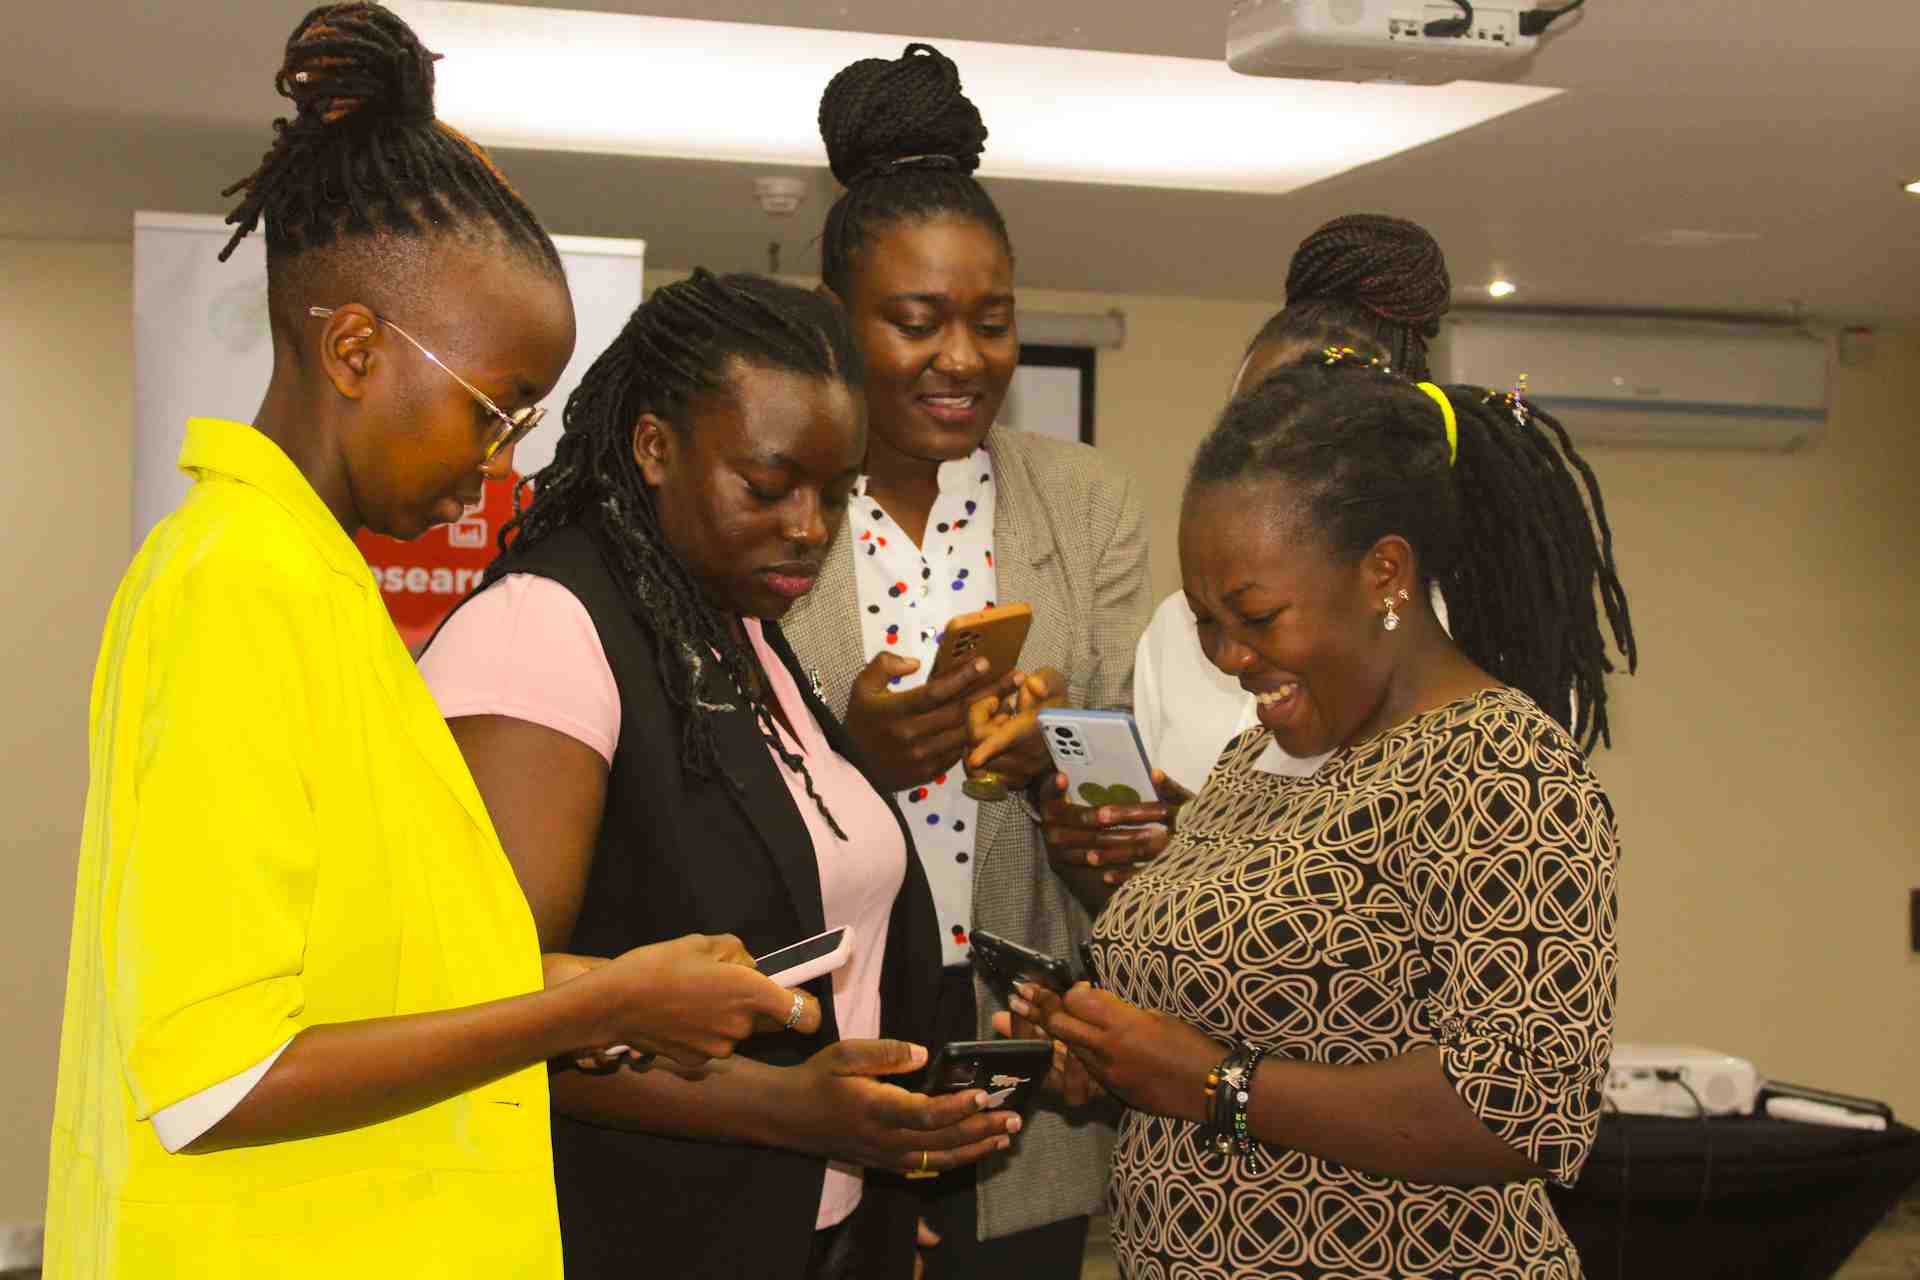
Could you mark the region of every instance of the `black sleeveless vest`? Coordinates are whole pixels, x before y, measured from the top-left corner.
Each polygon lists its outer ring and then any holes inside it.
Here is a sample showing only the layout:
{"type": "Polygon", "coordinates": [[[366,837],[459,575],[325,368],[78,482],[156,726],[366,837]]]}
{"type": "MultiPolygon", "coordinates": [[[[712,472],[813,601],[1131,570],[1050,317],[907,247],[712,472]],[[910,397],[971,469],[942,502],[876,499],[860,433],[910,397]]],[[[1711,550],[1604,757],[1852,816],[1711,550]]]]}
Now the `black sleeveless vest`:
{"type": "MultiPolygon", "coordinates": [[[[620,692],[621,718],[598,841],[569,951],[605,956],[690,933],[735,933],[752,954],[762,954],[825,929],[815,850],[753,715],[722,673],[704,694],[708,702],[733,702],[737,710],[716,714],[714,727],[721,764],[739,783],[746,802],[722,778],[696,776],[682,767],[683,718],[665,698],[652,635],[632,614],[594,537],[577,525],[502,560],[504,570],[550,578],[577,596],[593,622],[620,692]]],[[[568,1280],[646,1276],[800,1278],[808,1258],[826,1161],[796,1152],[626,1132],[554,1114],[552,1143],[568,1280]]],[[[881,988],[883,1036],[929,1044],[940,962],[937,920],[912,837],[891,796],[881,791],[907,842],[906,877],[890,918],[881,988]]],[[[913,1195],[890,1175],[868,1174],[859,1221],[865,1276],[910,1276],[916,1215],[913,1195]]],[[[798,1063],[838,1037],[828,976],[807,985],[823,1006],[823,1027],[812,1037],[785,1032],[742,1041],[739,1053],[777,1066],[798,1063]]],[[[858,750],[812,688],[776,625],[767,623],[766,640],[789,670],[835,751],[858,764],[858,750]]]]}

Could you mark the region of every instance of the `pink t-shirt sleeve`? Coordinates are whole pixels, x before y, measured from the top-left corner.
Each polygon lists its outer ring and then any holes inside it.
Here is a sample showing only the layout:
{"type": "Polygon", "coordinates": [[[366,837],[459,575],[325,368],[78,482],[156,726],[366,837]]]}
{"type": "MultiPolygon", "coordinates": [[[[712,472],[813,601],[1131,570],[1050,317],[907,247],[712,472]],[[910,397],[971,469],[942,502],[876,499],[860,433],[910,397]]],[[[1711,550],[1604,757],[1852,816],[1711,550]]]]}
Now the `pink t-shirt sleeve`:
{"type": "Polygon", "coordinates": [[[501,715],[543,725],[588,745],[611,765],[621,726],[619,692],[596,630],[584,606],[569,590],[548,578],[512,573],[484,590],[454,613],[420,659],[420,670],[445,719],[477,715],[501,715]]]}

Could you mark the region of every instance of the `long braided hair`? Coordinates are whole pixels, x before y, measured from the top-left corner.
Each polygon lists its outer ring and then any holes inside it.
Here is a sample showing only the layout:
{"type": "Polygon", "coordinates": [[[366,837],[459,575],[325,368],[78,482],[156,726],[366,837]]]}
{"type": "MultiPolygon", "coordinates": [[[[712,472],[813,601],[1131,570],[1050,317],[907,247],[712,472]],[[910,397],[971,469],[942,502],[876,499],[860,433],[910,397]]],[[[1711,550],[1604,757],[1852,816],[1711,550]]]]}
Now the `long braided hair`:
{"type": "Polygon", "coordinates": [[[1320,345],[1347,346],[1380,351],[1394,369],[1417,380],[1428,376],[1428,340],[1439,333],[1439,321],[1450,306],[1451,282],[1440,246],[1426,230],[1413,222],[1385,215],[1351,214],[1326,223],[1301,242],[1289,263],[1285,307],[1270,319],[1249,345],[1248,351],[1274,341],[1305,340],[1320,345]]]}
{"type": "Polygon", "coordinates": [[[1491,676],[1528,694],[1590,752],[1600,743],[1611,744],[1604,676],[1614,670],[1600,622],[1601,612],[1629,672],[1637,667],[1637,648],[1597,478],[1556,419],[1512,396],[1463,385],[1443,388],[1457,419],[1457,454],[1452,461],[1441,410],[1425,392],[1369,361],[1336,357],[1329,363],[1282,369],[1230,404],[1194,458],[1186,493],[1246,478],[1279,477],[1291,486],[1306,520],[1338,558],[1355,562],[1383,537],[1399,534],[1412,545],[1424,581],[1438,581],[1448,604],[1453,641],[1491,676]]]}
{"type": "Polygon", "coordinates": [[[802,757],[785,750],[758,675],[758,662],[736,628],[734,616],[709,601],[666,543],[654,495],[633,455],[632,437],[640,416],[654,413],[682,436],[696,428],[698,399],[733,394],[733,370],[740,364],[842,383],[858,398],[865,386],[864,368],[843,309],[817,293],[747,274],[720,276],[698,268],[689,279],[662,286],[635,310],[613,343],[595,360],[565,404],[563,433],[550,464],[515,490],[516,517],[499,534],[503,554],[487,569],[486,584],[514,570],[515,558],[563,529],[582,525],[602,549],[630,611],[653,640],[666,697],[683,716],[683,766],[693,774],[722,777],[739,795],[741,784],[720,766],[712,718],[745,700],[786,767],[804,777],[807,792],[837,836],[846,837],[820,798],[802,757]],[[530,483],[536,497],[522,509],[521,496],[530,483]]]}
{"type": "Polygon", "coordinates": [[[277,91],[295,104],[294,118],[274,121],[275,140],[254,171],[221,193],[242,198],[225,220],[236,228],[219,257],[223,260],[264,220],[271,290],[277,267],[310,251],[389,237],[408,240],[440,235],[500,242],[555,279],[563,276],[559,255],[537,219],[478,145],[434,116],[434,55],[402,20],[377,3],[361,2],[317,6],[293,29],[275,83],[277,91]]]}
{"type": "Polygon", "coordinates": [[[978,167],[988,132],[975,105],[961,91],[958,67],[931,45],[912,42],[899,59],[861,59],[838,71],[822,95],[817,119],[832,173],[845,189],[828,212],[822,236],[822,279],[841,299],[848,299],[855,257],[876,230],[904,221],[924,221],[944,216],[972,218],[991,230],[1012,256],[1011,241],[998,207],[972,174],[978,167]]]}

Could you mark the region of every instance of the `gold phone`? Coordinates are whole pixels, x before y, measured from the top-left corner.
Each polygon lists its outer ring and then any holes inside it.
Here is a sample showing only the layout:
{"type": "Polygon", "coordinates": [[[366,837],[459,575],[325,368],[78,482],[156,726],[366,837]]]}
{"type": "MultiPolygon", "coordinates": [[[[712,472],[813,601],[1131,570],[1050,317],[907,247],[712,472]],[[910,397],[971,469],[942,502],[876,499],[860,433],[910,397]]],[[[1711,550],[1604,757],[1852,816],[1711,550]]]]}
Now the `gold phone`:
{"type": "Polygon", "coordinates": [[[928,679],[939,677],[961,663],[983,656],[989,663],[988,679],[997,680],[1015,669],[1033,618],[1031,606],[1023,603],[1013,603],[957,616],[949,622],[937,648],[928,679]]]}

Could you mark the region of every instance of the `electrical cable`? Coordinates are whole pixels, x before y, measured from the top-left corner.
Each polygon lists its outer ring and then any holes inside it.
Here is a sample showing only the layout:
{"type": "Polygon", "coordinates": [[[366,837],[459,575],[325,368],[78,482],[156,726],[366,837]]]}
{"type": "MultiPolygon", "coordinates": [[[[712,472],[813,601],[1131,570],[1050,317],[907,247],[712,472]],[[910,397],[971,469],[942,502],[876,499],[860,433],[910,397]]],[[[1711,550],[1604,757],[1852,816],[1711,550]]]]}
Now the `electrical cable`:
{"type": "Polygon", "coordinates": [[[1625,1266],[1627,1234],[1629,1225],[1631,1154],[1631,1143],[1629,1127],[1617,1104],[1602,1093],[1602,1113],[1610,1106],[1615,1116],[1621,1121],[1619,1130],[1622,1148],[1619,1221],[1616,1239],[1616,1280],[1625,1280],[1627,1274],[1625,1266]]]}
{"type": "Polygon", "coordinates": [[[1706,1137],[1705,1165],[1694,1219],[1696,1223],[1703,1217],[1711,1183],[1714,1159],[1714,1137],[1708,1114],[1700,1097],[1676,1069],[1655,1070],[1655,1077],[1664,1082],[1677,1084],[1687,1093],[1694,1103],[1706,1137]]]}
{"type": "Polygon", "coordinates": [[[1474,10],[1470,0],[1452,0],[1464,10],[1463,17],[1448,19],[1439,19],[1426,23],[1423,29],[1423,34],[1430,37],[1457,37],[1466,35],[1471,29],[1474,18],[1474,10]]]}
{"type": "Polygon", "coordinates": [[[1518,21],[1518,31],[1521,36],[1535,36],[1545,31],[1557,20],[1583,7],[1587,0],[1570,0],[1570,2],[1554,9],[1536,8],[1521,12],[1518,21]]]}

